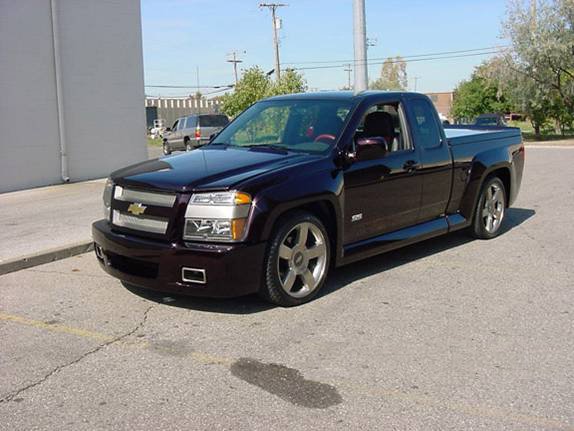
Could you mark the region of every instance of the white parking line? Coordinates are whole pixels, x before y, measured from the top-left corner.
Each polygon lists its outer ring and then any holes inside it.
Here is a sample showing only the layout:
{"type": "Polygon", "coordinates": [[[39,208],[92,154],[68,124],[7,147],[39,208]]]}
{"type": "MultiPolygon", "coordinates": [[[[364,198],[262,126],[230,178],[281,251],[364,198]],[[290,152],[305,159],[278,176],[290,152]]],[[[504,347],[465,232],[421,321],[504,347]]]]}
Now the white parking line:
{"type": "Polygon", "coordinates": [[[531,148],[538,149],[544,149],[548,148],[557,149],[574,149],[574,145],[530,145],[526,144],[524,148],[531,149],[531,148]]]}

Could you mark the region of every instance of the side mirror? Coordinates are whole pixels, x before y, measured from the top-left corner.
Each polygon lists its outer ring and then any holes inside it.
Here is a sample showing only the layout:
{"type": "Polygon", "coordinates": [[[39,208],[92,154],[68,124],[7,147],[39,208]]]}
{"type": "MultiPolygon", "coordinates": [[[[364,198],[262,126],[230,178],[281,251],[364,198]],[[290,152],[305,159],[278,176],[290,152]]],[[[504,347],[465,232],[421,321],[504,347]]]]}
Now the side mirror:
{"type": "Polygon", "coordinates": [[[171,132],[171,128],[169,127],[168,127],[164,130],[167,132],[171,132]]]}
{"type": "Polygon", "coordinates": [[[386,140],[382,137],[360,137],[355,140],[356,156],[356,160],[373,160],[383,158],[388,152],[388,148],[386,140]]]}

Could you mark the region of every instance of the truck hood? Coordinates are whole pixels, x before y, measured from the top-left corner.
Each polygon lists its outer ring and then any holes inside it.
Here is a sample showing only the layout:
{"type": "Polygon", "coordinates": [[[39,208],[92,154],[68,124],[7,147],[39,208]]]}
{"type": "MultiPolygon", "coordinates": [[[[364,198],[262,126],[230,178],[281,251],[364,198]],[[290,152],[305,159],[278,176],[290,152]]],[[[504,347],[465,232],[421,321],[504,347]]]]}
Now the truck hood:
{"type": "Polygon", "coordinates": [[[136,164],[113,172],[111,176],[114,182],[122,185],[182,192],[188,191],[226,189],[232,188],[244,181],[263,174],[307,161],[315,156],[306,154],[278,151],[260,148],[204,147],[193,151],[177,155],[165,157],[136,164]]]}

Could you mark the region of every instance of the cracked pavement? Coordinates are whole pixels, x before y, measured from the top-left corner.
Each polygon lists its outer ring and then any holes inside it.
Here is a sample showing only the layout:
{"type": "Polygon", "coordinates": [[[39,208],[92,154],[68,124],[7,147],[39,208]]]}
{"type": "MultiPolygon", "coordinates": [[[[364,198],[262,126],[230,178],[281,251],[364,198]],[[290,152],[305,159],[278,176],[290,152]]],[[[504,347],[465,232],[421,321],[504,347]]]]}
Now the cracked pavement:
{"type": "Polygon", "coordinates": [[[51,377],[68,367],[78,363],[90,355],[96,353],[102,349],[115,343],[119,342],[135,333],[143,327],[150,311],[155,307],[151,304],[145,311],[141,320],[135,327],[126,333],[109,340],[84,353],[78,357],[65,364],[59,365],[40,378],[40,379],[25,386],[12,393],[9,394],[0,399],[0,403],[11,401],[15,399],[28,390],[43,383],[51,377]]]}
{"type": "Polygon", "coordinates": [[[308,305],[290,309],[273,308],[253,297],[230,300],[205,300],[175,297],[127,289],[102,271],[90,253],[0,277],[0,430],[197,429],[269,430],[274,429],[410,429],[433,430],[486,429],[491,430],[574,429],[574,229],[570,220],[574,210],[573,149],[527,148],[525,176],[520,197],[508,215],[510,223],[506,233],[493,241],[470,241],[463,233],[440,238],[343,268],[333,272],[323,295],[308,305]]]}

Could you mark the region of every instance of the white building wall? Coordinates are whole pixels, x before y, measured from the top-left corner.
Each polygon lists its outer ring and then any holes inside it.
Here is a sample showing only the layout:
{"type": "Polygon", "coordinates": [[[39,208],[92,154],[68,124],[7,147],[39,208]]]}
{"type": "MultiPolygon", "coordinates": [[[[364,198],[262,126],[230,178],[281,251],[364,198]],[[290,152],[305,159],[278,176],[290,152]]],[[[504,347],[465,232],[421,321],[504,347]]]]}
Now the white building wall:
{"type": "MultiPolygon", "coordinates": [[[[54,0],[60,56],[63,133],[67,149],[69,178],[75,181],[107,176],[111,171],[147,158],[140,8],[139,0],[54,0]]],[[[61,182],[60,147],[54,49],[52,37],[51,0],[0,0],[0,192],[61,182]]]]}
{"type": "Polygon", "coordinates": [[[44,184],[57,183],[60,179],[60,167],[58,122],[51,21],[49,1],[0,0],[0,192],[44,184]]]}

